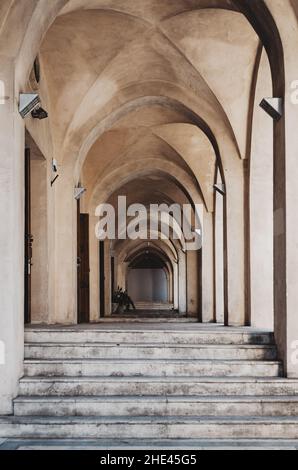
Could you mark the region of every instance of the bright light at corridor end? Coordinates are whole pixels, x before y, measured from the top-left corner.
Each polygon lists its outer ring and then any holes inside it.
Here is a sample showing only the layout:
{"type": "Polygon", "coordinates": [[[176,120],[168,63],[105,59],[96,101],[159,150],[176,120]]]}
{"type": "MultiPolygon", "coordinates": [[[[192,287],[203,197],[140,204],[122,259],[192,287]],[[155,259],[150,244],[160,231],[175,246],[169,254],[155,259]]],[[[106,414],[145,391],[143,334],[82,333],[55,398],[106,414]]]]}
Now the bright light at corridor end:
{"type": "Polygon", "coordinates": [[[127,201],[126,196],[118,196],[117,208],[107,203],[98,205],[95,212],[95,216],[99,218],[95,228],[96,237],[100,240],[116,240],[114,239],[124,240],[128,239],[135,240],[179,240],[182,246],[185,251],[195,251],[201,249],[202,245],[203,223],[203,204],[197,204],[192,205],[188,204],[178,205],[180,204],[152,204],[148,207],[142,204],[137,203],[127,206],[127,201]]]}

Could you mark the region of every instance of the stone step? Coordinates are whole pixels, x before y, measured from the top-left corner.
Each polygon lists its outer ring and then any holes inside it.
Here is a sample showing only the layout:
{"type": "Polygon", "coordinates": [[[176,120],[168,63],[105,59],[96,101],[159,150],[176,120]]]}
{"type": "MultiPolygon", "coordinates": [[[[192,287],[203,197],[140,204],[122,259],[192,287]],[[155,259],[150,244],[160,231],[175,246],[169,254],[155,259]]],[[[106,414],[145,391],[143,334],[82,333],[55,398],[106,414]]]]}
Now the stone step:
{"type": "Polygon", "coordinates": [[[198,396],[148,396],[144,397],[134,396],[124,396],[62,397],[54,397],[50,396],[42,397],[20,397],[14,400],[14,416],[218,416],[298,416],[298,396],[254,397],[245,396],[229,397],[217,396],[219,397],[209,396],[204,397],[198,396]]]}
{"type": "Polygon", "coordinates": [[[136,301],[135,304],[136,309],[139,310],[147,312],[150,311],[161,311],[161,312],[174,310],[173,309],[174,307],[173,303],[155,302],[140,301],[136,301]]]}
{"type": "Polygon", "coordinates": [[[112,314],[111,316],[107,316],[98,320],[97,324],[106,325],[104,324],[109,324],[113,326],[121,324],[121,325],[132,326],[134,327],[138,325],[147,326],[152,325],[156,326],[158,324],[165,324],[165,322],[174,326],[178,324],[183,325],[191,323],[198,324],[198,320],[197,316],[195,317],[186,316],[185,314],[175,313],[177,312],[160,313],[160,311],[156,311],[150,314],[145,314],[141,311],[135,312],[134,314],[132,310],[131,313],[115,314],[117,313],[112,314]]]}
{"type": "Polygon", "coordinates": [[[241,439],[237,438],[231,439],[168,439],[124,439],[119,438],[115,439],[52,439],[15,439],[11,440],[7,439],[0,441],[0,450],[93,450],[97,451],[102,450],[106,451],[111,450],[124,450],[128,451],[135,450],[168,450],[172,451],[179,450],[258,450],[298,450],[298,439],[241,439]]]}
{"type": "Polygon", "coordinates": [[[188,360],[134,359],[116,359],[59,359],[27,359],[24,363],[24,374],[28,376],[105,376],[165,376],[169,377],[186,376],[227,376],[275,377],[282,375],[282,366],[280,362],[276,361],[214,360],[188,360]]]}
{"type": "Polygon", "coordinates": [[[172,395],[176,396],[191,395],[207,396],[212,395],[217,396],[232,395],[259,396],[298,395],[298,380],[285,379],[281,378],[265,378],[228,377],[144,377],[40,377],[24,377],[20,382],[20,395],[37,396],[82,396],[86,395],[93,396],[104,395],[108,397],[112,395],[136,395],[140,396],[153,395],[172,395]]]}
{"type": "Polygon", "coordinates": [[[158,344],[163,343],[179,345],[180,344],[212,344],[216,345],[225,344],[274,344],[273,333],[256,330],[249,328],[229,328],[217,326],[211,327],[207,325],[199,328],[197,323],[188,325],[188,323],[179,329],[176,324],[172,330],[171,324],[165,325],[155,325],[155,329],[151,325],[145,329],[142,323],[139,330],[134,323],[131,329],[126,325],[118,329],[110,329],[110,325],[101,325],[98,329],[94,326],[91,328],[56,327],[51,329],[45,328],[25,328],[25,343],[90,343],[94,342],[99,343],[112,343],[121,344],[126,343],[143,345],[147,343],[151,344],[156,343],[158,344]]]}
{"type": "Polygon", "coordinates": [[[83,358],[120,359],[145,359],[149,358],[158,359],[210,359],[265,360],[274,360],[277,356],[276,348],[272,345],[207,345],[185,344],[179,345],[159,343],[142,345],[140,344],[129,344],[127,343],[119,344],[105,343],[93,343],[89,344],[77,343],[25,343],[25,359],[59,359],[63,358],[72,359],[83,358]]]}
{"type": "Polygon", "coordinates": [[[157,436],[161,439],[178,439],[182,437],[186,439],[230,439],[234,438],[259,439],[297,439],[298,433],[298,417],[229,417],[221,418],[184,417],[102,417],[13,417],[0,417],[0,434],[2,438],[53,439],[88,439],[113,438],[131,439],[136,438],[153,439],[157,436]]]}

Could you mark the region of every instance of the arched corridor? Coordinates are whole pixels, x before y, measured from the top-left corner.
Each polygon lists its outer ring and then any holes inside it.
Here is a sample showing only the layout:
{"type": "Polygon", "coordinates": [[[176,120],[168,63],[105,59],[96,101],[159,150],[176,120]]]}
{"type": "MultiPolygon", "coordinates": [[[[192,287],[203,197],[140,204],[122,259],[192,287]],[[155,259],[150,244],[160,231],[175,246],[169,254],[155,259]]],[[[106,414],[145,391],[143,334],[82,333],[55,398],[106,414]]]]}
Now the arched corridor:
{"type": "MultiPolygon", "coordinates": [[[[82,332],[82,342],[97,332],[99,336],[111,325],[111,338],[122,337],[121,328],[137,328],[141,345],[142,318],[145,332],[149,324],[172,342],[191,328],[213,349],[210,358],[190,353],[172,359],[214,360],[215,377],[221,373],[216,364],[223,344],[238,344],[233,335],[250,334],[255,348],[266,352],[247,352],[247,376],[255,377],[251,361],[274,361],[270,364],[256,365],[257,377],[281,377],[293,385],[298,378],[298,319],[298,253],[296,237],[298,196],[295,185],[298,178],[297,147],[298,106],[295,99],[298,63],[294,53],[298,38],[297,1],[266,0],[63,0],[2,0],[0,7],[0,216],[1,297],[0,340],[5,347],[2,375],[0,413],[4,416],[13,412],[13,399],[19,394],[19,379],[30,370],[23,362],[25,333],[25,359],[34,360],[38,329],[51,344],[54,330],[60,331],[62,346],[68,331],[82,332]],[[32,101],[35,94],[34,112],[21,108],[22,100],[32,101]],[[178,333],[167,333],[167,325],[178,333]]],[[[152,343],[146,350],[133,355],[149,359],[152,343]]],[[[250,340],[241,338],[239,358],[250,340]]],[[[146,364],[137,373],[151,376],[146,364]]],[[[190,376],[209,372],[196,367],[190,376]]],[[[234,366],[223,372],[233,378],[233,374],[234,366]]],[[[184,376],[173,365],[172,375],[184,376]]],[[[166,377],[169,371],[160,367],[166,377]]],[[[193,344],[201,344],[193,337],[193,344]]]]}

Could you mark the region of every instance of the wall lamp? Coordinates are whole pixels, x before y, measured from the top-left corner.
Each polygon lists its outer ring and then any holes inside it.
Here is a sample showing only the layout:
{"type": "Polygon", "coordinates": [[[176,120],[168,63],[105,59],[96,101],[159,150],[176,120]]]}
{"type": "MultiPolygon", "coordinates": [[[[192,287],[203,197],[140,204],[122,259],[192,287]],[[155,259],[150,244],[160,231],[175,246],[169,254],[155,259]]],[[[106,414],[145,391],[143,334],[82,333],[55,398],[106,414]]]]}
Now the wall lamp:
{"type": "Polygon", "coordinates": [[[281,98],[276,98],[272,97],[274,98],[265,98],[261,101],[260,106],[270,117],[277,121],[283,116],[283,99],[281,98]]]}
{"type": "MultiPolygon", "coordinates": [[[[52,169],[52,171],[54,174],[58,172],[58,167],[57,160],[53,158],[52,161],[51,165],[52,169]]],[[[58,178],[59,176],[57,173],[54,178],[53,178],[51,182],[51,186],[53,186],[53,185],[58,178]]]]}
{"type": "Polygon", "coordinates": [[[55,174],[58,170],[58,166],[57,161],[56,159],[52,159],[52,170],[55,174]]]}
{"type": "Polygon", "coordinates": [[[40,98],[38,94],[28,93],[21,93],[19,97],[19,112],[23,119],[31,112],[40,104],[40,98]]]}
{"type": "Polygon", "coordinates": [[[43,120],[44,119],[48,118],[48,113],[40,106],[36,107],[31,113],[31,116],[35,119],[43,120]]]}
{"type": "Polygon", "coordinates": [[[74,196],[76,200],[80,200],[83,195],[86,191],[86,189],[82,187],[75,187],[74,190],[74,196]]]}
{"type": "Polygon", "coordinates": [[[226,189],[225,184],[221,183],[220,184],[218,183],[219,184],[214,184],[214,186],[213,186],[215,190],[219,193],[224,196],[226,193],[226,189]]]}
{"type": "Polygon", "coordinates": [[[53,186],[55,182],[59,177],[58,173],[51,182],[51,188],[53,186]]]}
{"type": "Polygon", "coordinates": [[[41,107],[40,102],[40,98],[38,94],[34,93],[21,93],[19,97],[19,112],[23,119],[30,113],[31,113],[32,117],[36,119],[44,119],[48,117],[48,113],[41,107]]]}

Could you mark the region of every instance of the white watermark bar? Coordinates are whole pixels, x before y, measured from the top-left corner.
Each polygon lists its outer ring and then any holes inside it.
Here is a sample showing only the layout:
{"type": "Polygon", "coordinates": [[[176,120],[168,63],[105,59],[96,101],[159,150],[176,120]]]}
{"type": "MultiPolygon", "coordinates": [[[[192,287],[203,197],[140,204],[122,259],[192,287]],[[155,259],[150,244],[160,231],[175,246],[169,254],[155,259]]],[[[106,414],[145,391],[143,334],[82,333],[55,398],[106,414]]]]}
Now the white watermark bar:
{"type": "Polygon", "coordinates": [[[150,204],[148,207],[142,204],[137,203],[127,206],[127,200],[126,196],[118,196],[117,206],[116,208],[110,204],[106,203],[98,205],[95,212],[95,216],[99,218],[95,231],[97,239],[102,240],[124,240],[128,239],[135,240],[180,240],[182,247],[185,251],[195,251],[201,249],[202,245],[203,225],[203,204],[183,204],[182,206],[178,204],[166,205],[168,204],[150,204]]]}

